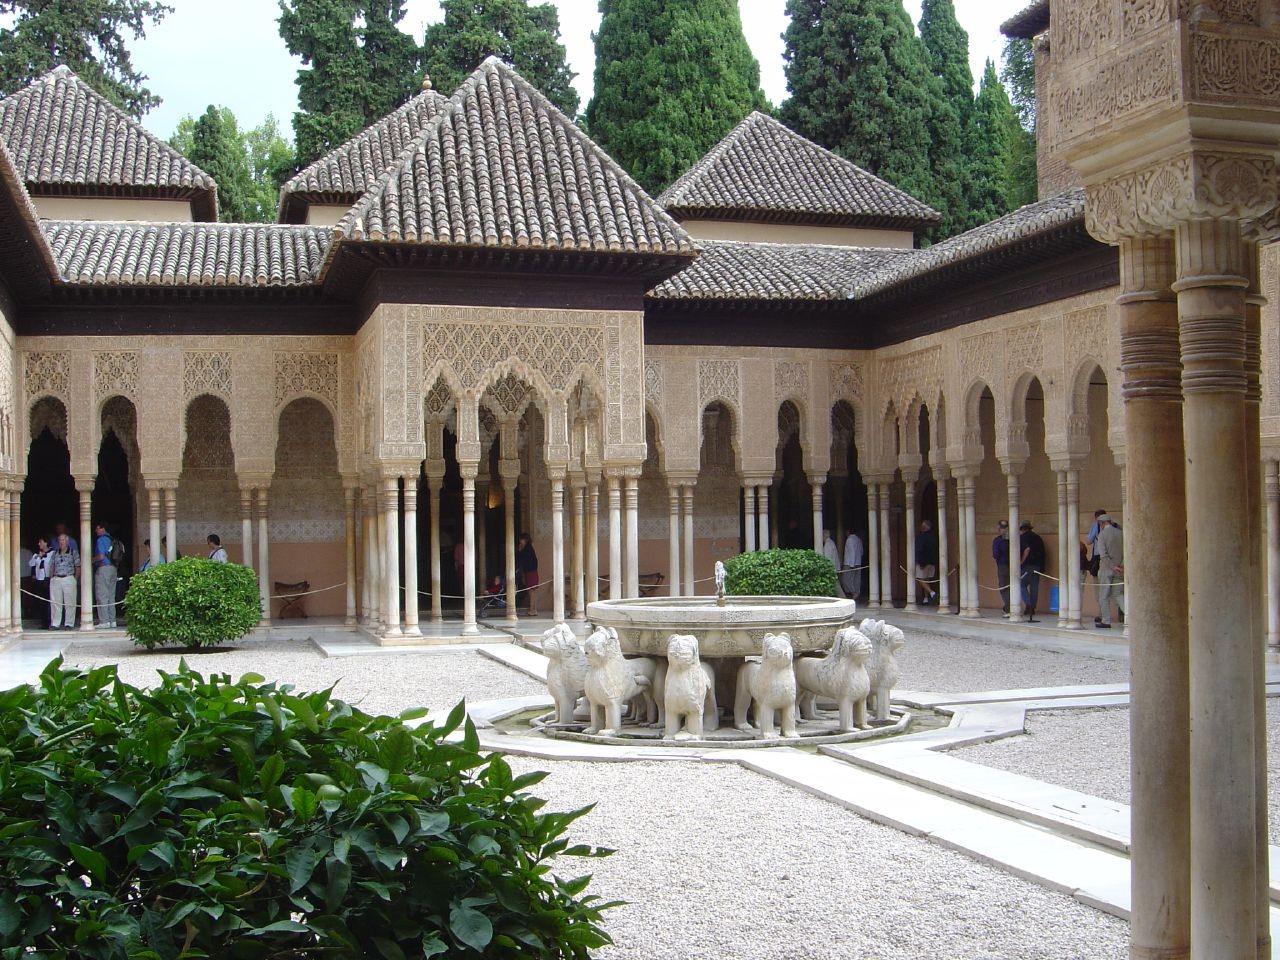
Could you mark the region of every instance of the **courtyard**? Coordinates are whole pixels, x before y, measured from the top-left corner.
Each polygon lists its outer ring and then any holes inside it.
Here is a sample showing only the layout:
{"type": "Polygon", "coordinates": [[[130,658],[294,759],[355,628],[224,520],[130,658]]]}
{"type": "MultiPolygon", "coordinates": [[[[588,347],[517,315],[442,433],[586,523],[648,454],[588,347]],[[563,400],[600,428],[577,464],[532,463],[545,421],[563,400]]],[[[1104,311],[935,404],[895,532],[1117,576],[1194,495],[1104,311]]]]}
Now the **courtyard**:
{"type": "MultiPolygon", "coordinates": [[[[898,613],[908,637],[896,701],[951,713],[951,725],[913,738],[955,745],[946,752],[908,748],[912,738],[819,754],[794,749],[714,752],[614,750],[501,735],[484,720],[520,705],[546,701],[536,650],[511,642],[388,649],[336,628],[260,631],[228,651],[187,656],[201,673],[258,673],[306,691],[336,685],[336,695],[373,714],[424,706],[442,712],[465,696],[489,746],[509,751],[515,771],[548,770],[551,776],[532,790],[554,809],[596,808],[574,826],[574,840],[617,848],[606,860],[564,862],[564,870],[589,869],[596,877],[587,892],[628,902],[607,914],[614,945],[599,956],[626,958],[798,957],[1117,958],[1128,956],[1127,896],[1128,754],[1128,645],[1059,632],[898,613]]],[[[145,686],[159,670],[176,670],[179,653],[138,653],[124,638],[30,634],[0,652],[0,687],[28,679],[58,650],[75,667],[115,662],[124,681],[145,686]]],[[[1268,664],[1269,780],[1280,776],[1280,666],[1268,664]]],[[[1272,792],[1269,839],[1280,838],[1280,807],[1272,792]]]]}

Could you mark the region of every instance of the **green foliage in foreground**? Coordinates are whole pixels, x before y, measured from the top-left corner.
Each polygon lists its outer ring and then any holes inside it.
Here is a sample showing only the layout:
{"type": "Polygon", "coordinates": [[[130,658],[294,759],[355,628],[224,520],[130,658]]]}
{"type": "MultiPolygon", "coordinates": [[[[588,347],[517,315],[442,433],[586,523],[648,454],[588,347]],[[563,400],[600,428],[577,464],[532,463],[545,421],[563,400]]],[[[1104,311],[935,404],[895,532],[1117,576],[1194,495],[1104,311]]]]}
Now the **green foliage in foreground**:
{"type": "Polygon", "coordinates": [[[550,873],[556,855],[603,856],[611,851],[566,845],[565,828],[584,812],[540,814],[542,802],[523,792],[546,774],[515,776],[500,755],[481,755],[475,730],[460,704],[442,725],[406,726],[402,718],[370,717],[331,697],[329,691],[296,695],[255,675],[202,677],[183,666],[148,692],[122,684],[113,665],[84,672],[64,670],[57,659],[45,669],[38,688],[22,686],[0,695],[0,957],[165,960],[171,958],[362,957],[587,958],[589,950],[611,941],[597,924],[607,904],[581,895],[590,878],[564,880],[550,873]]]}
{"type": "Polygon", "coordinates": [[[170,645],[193,647],[215,645],[239,639],[256,627],[261,619],[261,600],[256,575],[251,568],[229,563],[219,563],[202,557],[189,557],[151,567],[131,578],[125,600],[128,616],[127,631],[136,644],[152,649],[157,646],[170,645]]]}
{"type": "Polygon", "coordinates": [[[773,549],[764,551],[744,553],[726,560],[726,594],[738,596],[814,596],[839,597],[834,567],[826,557],[810,549],[773,549]]]}

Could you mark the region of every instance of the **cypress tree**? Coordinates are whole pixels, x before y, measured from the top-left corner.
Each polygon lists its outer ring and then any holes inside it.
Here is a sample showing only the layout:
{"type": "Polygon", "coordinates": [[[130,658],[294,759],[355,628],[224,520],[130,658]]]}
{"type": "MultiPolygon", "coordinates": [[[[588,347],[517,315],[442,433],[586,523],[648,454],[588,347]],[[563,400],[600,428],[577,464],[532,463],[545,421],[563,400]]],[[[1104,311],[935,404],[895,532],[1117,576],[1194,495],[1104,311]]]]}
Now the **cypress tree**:
{"type": "Polygon", "coordinates": [[[759,66],[745,40],[737,0],[600,0],[602,18],[595,40],[594,96],[585,113],[588,132],[650,193],[657,193],[688,169],[753,109],[771,109],[759,85],[759,66]]]}
{"type": "Polygon", "coordinates": [[[934,80],[933,89],[934,102],[929,121],[929,149],[935,188],[934,203],[944,218],[931,232],[932,239],[941,239],[959,232],[972,225],[968,214],[970,186],[969,164],[965,149],[965,134],[973,109],[973,78],[969,65],[968,36],[956,18],[952,0],[923,0],[919,35],[928,55],[930,71],[934,80]]]}
{"type": "Polygon", "coordinates": [[[194,122],[187,156],[191,161],[211,175],[218,184],[219,219],[224,222],[248,222],[255,219],[253,199],[254,186],[246,152],[234,116],[229,109],[211,106],[194,122]]]}
{"type": "Polygon", "coordinates": [[[423,63],[436,89],[448,96],[487,56],[494,55],[509,63],[559,108],[572,117],[577,113],[580,98],[571,83],[575,75],[568,67],[565,48],[560,41],[560,27],[557,9],[549,2],[530,7],[528,0],[442,0],[443,21],[427,28],[423,48],[423,63]]]}
{"type": "Polygon", "coordinates": [[[1007,202],[1011,208],[1035,201],[1038,193],[1038,177],[1036,151],[1036,106],[1034,53],[1032,40],[1023,38],[1008,38],[1003,49],[1000,78],[1005,85],[1019,122],[1018,129],[1014,131],[1011,164],[1006,177],[1007,202]]]}
{"type": "Polygon", "coordinates": [[[923,201],[936,202],[929,156],[929,123],[933,97],[927,55],[900,0],[788,0],[786,9],[791,21],[784,35],[785,71],[791,96],[782,106],[782,119],[794,129],[923,201]]]}
{"type": "Polygon", "coordinates": [[[1010,209],[1007,185],[1007,173],[1011,166],[1014,131],[1018,128],[1016,115],[991,61],[987,59],[969,130],[969,149],[972,179],[971,198],[971,226],[987,222],[1002,215],[1010,209]]]}

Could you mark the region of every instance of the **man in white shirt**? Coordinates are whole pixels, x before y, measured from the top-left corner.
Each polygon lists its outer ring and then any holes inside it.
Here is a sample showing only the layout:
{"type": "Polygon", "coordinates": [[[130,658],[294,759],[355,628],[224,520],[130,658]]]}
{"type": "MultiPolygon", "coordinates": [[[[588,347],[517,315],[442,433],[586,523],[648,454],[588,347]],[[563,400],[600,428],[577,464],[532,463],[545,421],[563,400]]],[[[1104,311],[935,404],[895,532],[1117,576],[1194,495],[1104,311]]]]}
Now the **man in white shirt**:
{"type": "Polygon", "coordinates": [[[842,586],[846,595],[851,598],[857,599],[861,592],[864,549],[862,540],[855,532],[850,531],[845,541],[843,560],[844,571],[841,575],[842,586]]]}

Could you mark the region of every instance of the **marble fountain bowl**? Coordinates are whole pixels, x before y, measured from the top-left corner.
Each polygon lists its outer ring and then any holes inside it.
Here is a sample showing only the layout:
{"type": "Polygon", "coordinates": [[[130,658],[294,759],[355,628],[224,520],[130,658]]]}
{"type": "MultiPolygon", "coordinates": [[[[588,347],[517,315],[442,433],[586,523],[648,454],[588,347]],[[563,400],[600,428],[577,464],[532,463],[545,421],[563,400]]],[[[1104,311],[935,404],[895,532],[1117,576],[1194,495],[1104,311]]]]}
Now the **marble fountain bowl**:
{"type": "Polygon", "coordinates": [[[856,602],[850,599],[822,597],[768,596],[725,597],[725,606],[719,606],[715,596],[679,598],[659,597],[599,601],[588,604],[586,617],[594,626],[615,628],[623,654],[665,656],[671,634],[692,634],[698,638],[701,659],[759,656],[765,634],[787,632],[796,654],[828,650],[838,630],[855,624],[856,602]]]}

